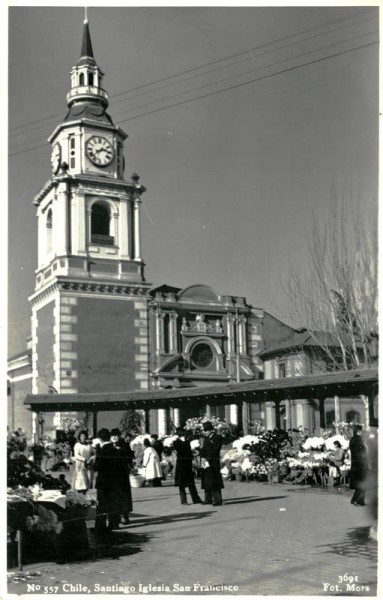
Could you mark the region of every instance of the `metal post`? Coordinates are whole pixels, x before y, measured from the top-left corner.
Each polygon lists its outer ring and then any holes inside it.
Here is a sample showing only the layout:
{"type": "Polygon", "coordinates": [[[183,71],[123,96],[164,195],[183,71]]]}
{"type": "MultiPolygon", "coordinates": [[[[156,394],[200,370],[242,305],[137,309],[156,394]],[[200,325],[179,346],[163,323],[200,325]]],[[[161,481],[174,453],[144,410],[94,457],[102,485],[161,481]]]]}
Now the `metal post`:
{"type": "Polygon", "coordinates": [[[325,409],[325,398],[321,397],[319,399],[320,425],[320,428],[321,432],[326,429],[325,409]]]}
{"type": "Polygon", "coordinates": [[[97,411],[93,411],[92,415],[93,417],[92,430],[93,428],[93,436],[97,436],[97,411]]]}
{"type": "Polygon", "coordinates": [[[145,408],[144,411],[144,422],[143,429],[142,433],[148,433],[150,430],[150,409],[145,408]]]}
{"type": "Polygon", "coordinates": [[[367,395],[362,394],[361,396],[360,396],[362,400],[364,405],[365,417],[365,429],[368,430],[370,429],[370,414],[369,399],[367,395]]]}
{"type": "Polygon", "coordinates": [[[280,429],[280,402],[281,401],[277,400],[274,402],[275,408],[275,425],[276,429],[280,429]]]}
{"type": "Polygon", "coordinates": [[[18,570],[21,571],[23,570],[22,557],[22,532],[21,530],[17,530],[17,537],[18,561],[18,570]]]}
{"type": "Polygon", "coordinates": [[[239,312],[237,308],[236,313],[236,380],[238,383],[241,381],[240,374],[240,356],[239,335],[239,312]]]}
{"type": "Polygon", "coordinates": [[[242,429],[245,436],[249,433],[249,406],[247,402],[242,402],[242,429]]]}
{"type": "Polygon", "coordinates": [[[339,424],[341,419],[340,406],[340,400],[339,396],[334,396],[334,402],[335,422],[335,428],[337,435],[339,432],[339,424]]]}

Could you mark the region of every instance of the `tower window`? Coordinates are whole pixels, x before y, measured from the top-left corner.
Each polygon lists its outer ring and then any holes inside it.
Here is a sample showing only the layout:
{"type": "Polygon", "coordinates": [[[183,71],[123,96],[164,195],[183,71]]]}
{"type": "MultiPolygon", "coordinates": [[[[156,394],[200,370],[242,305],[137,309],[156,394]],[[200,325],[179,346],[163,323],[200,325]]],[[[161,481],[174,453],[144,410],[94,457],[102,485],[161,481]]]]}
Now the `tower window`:
{"type": "Polygon", "coordinates": [[[84,85],[84,74],[82,73],[80,73],[79,80],[79,85],[82,86],[84,85]]]}
{"type": "Polygon", "coordinates": [[[52,250],[52,211],[53,210],[49,209],[47,214],[46,221],[46,225],[47,231],[46,236],[47,248],[46,246],[47,252],[49,254],[52,250]]]}
{"type": "Polygon", "coordinates": [[[88,76],[88,84],[89,86],[93,86],[94,84],[94,77],[93,73],[89,73],[88,76]]]}
{"type": "Polygon", "coordinates": [[[114,237],[110,235],[110,221],[111,217],[109,208],[106,204],[97,202],[92,206],[91,219],[91,242],[100,245],[114,245],[114,237]]]}
{"type": "Polygon", "coordinates": [[[123,173],[123,146],[121,142],[118,142],[117,145],[117,173],[118,175],[122,175],[123,173]]]}
{"type": "Polygon", "coordinates": [[[70,157],[70,168],[75,168],[75,137],[76,136],[72,135],[69,137],[70,157]]]}

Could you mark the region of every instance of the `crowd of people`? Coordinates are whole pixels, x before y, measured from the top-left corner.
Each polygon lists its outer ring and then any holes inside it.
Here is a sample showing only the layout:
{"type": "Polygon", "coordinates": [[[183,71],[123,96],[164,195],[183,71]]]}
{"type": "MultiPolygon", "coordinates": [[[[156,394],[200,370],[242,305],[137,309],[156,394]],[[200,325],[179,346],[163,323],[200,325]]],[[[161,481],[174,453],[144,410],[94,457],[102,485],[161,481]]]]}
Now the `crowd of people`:
{"type": "MultiPolygon", "coordinates": [[[[178,427],[170,448],[165,446],[156,434],[142,436],[140,450],[135,454],[136,445],[130,443],[133,438],[129,434],[123,437],[119,429],[100,429],[95,438],[90,439],[86,430],[80,431],[73,446],[73,475],[71,485],[62,473],[57,479],[44,472],[44,489],[59,489],[65,494],[70,488],[85,495],[89,489],[95,488],[97,492],[97,503],[95,527],[101,534],[129,523],[129,516],[133,509],[130,474],[139,468],[148,487],[161,486],[167,472],[174,468],[174,485],[178,487],[181,505],[188,504],[188,493],[193,504],[209,504],[221,507],[224,484],[221,472],[221,452],[223,437],[215,431],[212,423],[207,421],[203,423],[203,433],[197,451],[191,443],[195,436],[192,431],[178,427]],[[202,500],[196,485],[196,463],[204,496],[202,500]]],[[[375,517],[377,502],[377,482],[370,479],[377,474],[377,450],[366,445],[362,426],[356,424],[348,447],[351,458],[351,469],[349,475],[350,488],[355,491],[350,502],[355,506],[364,506],[366,489],[370,489],[371,495],[369,502],[375,517]]],[[[13,454],[17,454],[19,461],[14,461],[19,470],[11,469],[10,483],[20,480],[20,469],[26,471],[25,482],[28,483],[28,472],[33,480],[34,470],[26,470],[24,463],[29,467],[34,465],[21,453],[24,460],[20,465],[20,452],[26,445],[15,432],[9,441],[9,462],[12,467],[13,454]]],[[[345,462],[346,450],[335,440],[330,462],[334,478],[334,485],[338,485],[341,478],[341,468],[345,462]]],[[[35,463],[42,462],[39,454],[35,463]]]]}
{"type": "MultiPolygon", "coordinates": [[[[119,527],[119,525],[129,523],[129,514],[132,510],[132,496],[129,476],[135,463],[135,453],[131,448],[130,443],[123,438],[118,428],[110,430],[103,428],[98,431],[96,438],[89,441],[87,431],[80,431],[73,449],[74,466],[72,484],[73,489],[84,494],[94,486],[97,492],[97,504],[95,528],[101,534],[119,527]]],[[[210,504],[214,506],[222,505],[222,490],[224,486],[221,472],[220,453],[224,438],[215,432],[212,423],[208,421],[203,424],[203,441],[198,451],[200,468],[201,488],[204,492],[204,500],[198,493],[195,480],[195,455],[190,444],[194,434],[178,427],[172,449],[176,456],[176,462],[174,476],[174,484],[179,490],[181,504],[188,504],[187,489],[193,504],[210,504]]],[[[141,469],[148,487],[161,486],[164,475],[163,459],[166,449],[156,433],[143,439],[144,448],[141,469]]]]}

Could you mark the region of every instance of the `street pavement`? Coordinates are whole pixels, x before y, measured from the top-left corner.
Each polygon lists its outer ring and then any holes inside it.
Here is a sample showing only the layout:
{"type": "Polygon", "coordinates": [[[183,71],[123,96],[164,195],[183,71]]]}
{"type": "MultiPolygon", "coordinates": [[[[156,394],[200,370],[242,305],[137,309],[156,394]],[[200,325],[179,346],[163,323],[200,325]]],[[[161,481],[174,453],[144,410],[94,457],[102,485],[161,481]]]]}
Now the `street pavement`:
{"type": "Polygon", "coordinates": [[[88,521],[88,532],[91,548],[88,556],[82,560],[63,564],[48,562],[25,565],[22,577],[13,570],[8,571],[8,594],[38,593],[105,594],[169,594],[256,595],[377,596],[377,543],[367,535],[372,522],[368,507],[356,507],[350,504],[350,491],[346,488],[313,488],[306,486],[249,482],[225,482],[223,506],[180,504],[178,490],[169,478],[161,487],[133,489],[133,511],[130,524],[113,533],[110,542],[101,544],[92,529],[94,522],[88,521]]]}

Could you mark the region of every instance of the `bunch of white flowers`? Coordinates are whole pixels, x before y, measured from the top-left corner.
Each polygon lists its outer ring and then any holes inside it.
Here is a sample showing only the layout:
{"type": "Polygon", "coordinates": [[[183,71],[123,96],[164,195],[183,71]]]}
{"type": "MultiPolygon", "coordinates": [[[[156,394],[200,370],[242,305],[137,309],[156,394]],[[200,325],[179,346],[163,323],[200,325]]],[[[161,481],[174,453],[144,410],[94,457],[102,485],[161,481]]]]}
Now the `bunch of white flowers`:
{"type": "Polygon", "coordinates": [[[250,455],[251,454],[249,450],[242,450],[235,448],[228,450],[222,457],[222,461],[226,462],[227,461],[231,462],[232,461],[238,461],[250,455]]]}
{"type": "Polygon", "coordinates": [[[253,471],[254,464],[246,457],[243,461],[241,465],[241,468],[243,472],[249,472],[253,471]]]}
{"type": "Polygon", "coordinates": [[[171,448],[172,447],[175,440],[180,438],[179,437],[178,435],[170,435],[172,436],[167,436],[163,438],[162,439],[163,446],[167,448],[171,448]]]}
{"type": "Polygon", "coordinates": [[[323,437],[317,437],[313,436],[315,437],[310,437],[306,439],[302,446],[303,450],[307,450],[314,449],[312,450],[320,449],[325,445],[325,441],[323,437]]]}
{"type": "Polygon", "coordinates": [[[259,436],[247,435],[245,436],[240,438],[236,440],[232,443],[232,447],[237,449],[239,450],[243,448],[243,446],[248,444],[250,445],[259,443],[260,439],[259,436]]]}
{"type": "Polygon", "coordinates": [[[197,438],[197,440],[192,440],[190,443],[191,449],[194,450],[200,448],[200,442],[197,438]]]}
{"type": "Polygon", "coordinates": [[[137,436],[130,442],[130,446],[134,451],[134,448],[140,445],[143,445],[144,441],[144,439],[150,439],[150,435],[148,434],[141,434],[137,436]]]}

